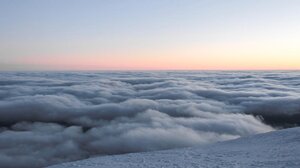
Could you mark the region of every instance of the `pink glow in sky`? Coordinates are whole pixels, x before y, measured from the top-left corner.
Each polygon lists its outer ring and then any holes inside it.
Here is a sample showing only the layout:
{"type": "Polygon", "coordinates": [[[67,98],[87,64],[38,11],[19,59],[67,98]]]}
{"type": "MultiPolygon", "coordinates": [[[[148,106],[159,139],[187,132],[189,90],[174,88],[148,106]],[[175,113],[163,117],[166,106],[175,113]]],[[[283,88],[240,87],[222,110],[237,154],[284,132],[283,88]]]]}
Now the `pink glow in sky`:
{"type": "Polygon", "coordinates": [[[165,0],[159,1],[94,1],[87,2],[83,1],[67,1],[30,1],[13,3],[9,1],[0,1],[0,14],[2,19],[0,29],[0,70],[7,70],[139,70],[172,70],[176,69],[199,70],[249,70],[262,69],[300,69],[300,12],[299,8],[300,2],[296,0],[264,0],[242,1],[238,0],[228,1],[217,0],[211,1],[202,0],[174,1],[165,0]]]}

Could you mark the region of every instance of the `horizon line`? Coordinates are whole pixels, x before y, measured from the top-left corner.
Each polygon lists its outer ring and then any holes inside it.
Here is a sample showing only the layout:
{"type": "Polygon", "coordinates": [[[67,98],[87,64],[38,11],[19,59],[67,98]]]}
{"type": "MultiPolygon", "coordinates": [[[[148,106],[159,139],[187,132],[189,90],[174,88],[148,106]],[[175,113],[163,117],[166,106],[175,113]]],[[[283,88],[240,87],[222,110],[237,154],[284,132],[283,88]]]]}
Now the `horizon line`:
{"type": "Polygon", "coordinates": [[[163,72],[163,71],[167,72],[168,71],[229,71],[227,72],[234,71],[300,71],[300,67],[299,69],[76,69],[52,69],[28,69],[6,70],[0,70],[0,72],[76,72],[80,71],[87,72],[129,72],[144,72],[159,71],[163,72]]]}

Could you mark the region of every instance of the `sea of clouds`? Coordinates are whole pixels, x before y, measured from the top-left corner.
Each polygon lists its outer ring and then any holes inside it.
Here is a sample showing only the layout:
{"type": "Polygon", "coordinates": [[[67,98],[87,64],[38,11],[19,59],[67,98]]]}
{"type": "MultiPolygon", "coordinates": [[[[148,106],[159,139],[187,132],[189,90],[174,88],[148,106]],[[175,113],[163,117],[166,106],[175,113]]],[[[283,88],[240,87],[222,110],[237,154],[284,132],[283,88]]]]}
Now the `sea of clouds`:
{"type": "Polygon", "coordinates": [[[260,71],[238,72],[204,71],[175,71],[151,72],[146,72],[4,72],[0,73],[0,166],[7,168],[29,168],[40,167],[63,162],[87,158],[93,156],[157,150],[200,145],[271,131],[279,128],[296,126],[300,124],[300,71],[274,71],[264,72],[260,71]]]}

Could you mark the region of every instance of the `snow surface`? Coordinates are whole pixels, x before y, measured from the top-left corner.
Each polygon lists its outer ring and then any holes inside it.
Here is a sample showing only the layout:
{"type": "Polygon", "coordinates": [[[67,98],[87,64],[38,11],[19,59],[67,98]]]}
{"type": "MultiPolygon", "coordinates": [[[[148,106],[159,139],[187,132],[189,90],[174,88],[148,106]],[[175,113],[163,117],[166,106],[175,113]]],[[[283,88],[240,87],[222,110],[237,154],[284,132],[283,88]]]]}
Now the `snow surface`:
{"type": "Polygon", "coordinates": [[[222,168],[226,167],[231,168],[264,167],[275,168],[273,167],[283,168],[290,167],[300,168],[300,127],[288,129],[261,134],[213,144],[206,146],[185,148],[172,150],[138,153],[97,157],[79,161],[65,163],[57,165],[51,166],[48,168],[130,168],[206,168],[217,167],[222,168]]]}

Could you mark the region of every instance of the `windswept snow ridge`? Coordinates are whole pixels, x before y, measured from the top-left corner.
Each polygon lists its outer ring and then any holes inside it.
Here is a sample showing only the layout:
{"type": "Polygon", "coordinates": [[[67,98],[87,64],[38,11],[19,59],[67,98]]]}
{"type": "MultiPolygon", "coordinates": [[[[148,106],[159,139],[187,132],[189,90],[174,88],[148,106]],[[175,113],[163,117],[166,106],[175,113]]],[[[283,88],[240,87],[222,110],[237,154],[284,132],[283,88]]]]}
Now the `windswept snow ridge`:
{"type": "Polygon", "coordinates": [[[212,168],[216,167],[225,168],[235,168],[233,167],[241,168],[255,168],[259,167],[268,168],[300,168],[300,127],[289,129],[262,134],[249,137],[240,138],[235,140],[227,141],[201,147],[194,147],[172,150],[168,150],[155,152],[137,153],[91,158],[85,160],[55,165],[48,168],[212,168]]]}

